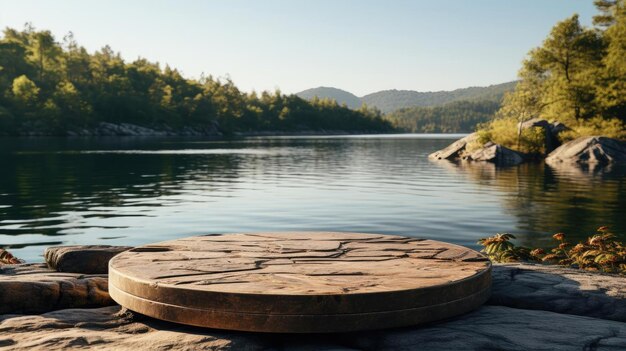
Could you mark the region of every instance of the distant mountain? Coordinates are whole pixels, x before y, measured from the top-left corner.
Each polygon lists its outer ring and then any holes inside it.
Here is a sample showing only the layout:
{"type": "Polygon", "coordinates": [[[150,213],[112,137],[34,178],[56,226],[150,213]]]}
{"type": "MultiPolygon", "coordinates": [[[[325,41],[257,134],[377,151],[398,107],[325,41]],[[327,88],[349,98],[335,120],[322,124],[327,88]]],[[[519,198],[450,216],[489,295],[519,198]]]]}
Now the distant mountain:
{"type": "Polygon", "coordinates": [[[349,108],[353,109],[357,109],[362,106],[362,101],[358,97],[351,93],[340,89],[329,87],[319,87],[302,91],[296,94],[298,96],[304,99],[309,100],[313,99],[316,96],[321,99],[326,98],[332,99],[336,101],[340,104],[345,103],[349,108]]]}
{"type": "Polygon", "coordinates": [[[485,87],[470,87],[448,91],[426,92],[421,92],[409,90],[386,90],[373,93],[364,96],[360,98],[349,92],[339,89],[331,87],[321,87],[309,89],[295,94],[302,98],[309,100],[316,96],[319,98],[327,98],[336,100],[340,104],[345,103],[349,108],[356,109],[364,103],[371,107],[376,107],[384,113],[392,112],[402,108],[417,107],[429,107],[440,106],[457,101],[493,101],[500,102],[505,92],[512,91],[517,82],[508,82],[503,84],[492,85],[485,87]]]}
{"type": "Polygon", "coordinates": [[[378,108],[384,113],[392,112],[401,108],[405,108],[419,106],[423,107],[440,106],[451,102],[464,100],[467,101],[500,101],[505,92],[511,91],[515,88],[516,82],[509,82],[485,87],[471,87],[453,90],[454,91],[420,92],[408,90],[388,90],[377,92],[363,96],[361,100],[369,106],[373,106],[378,108]]]}
{"type": "Polygon", "coordinates": [[[398,129],[414,133],[467,133],[475,131],[478,124],[491,120],[500,106],[500,101],[478,100],[462,100],[455,101],[438,106],[423,107],[419,106],[398,109],[385,115],[385,118],[391,122],[398,129]]]}

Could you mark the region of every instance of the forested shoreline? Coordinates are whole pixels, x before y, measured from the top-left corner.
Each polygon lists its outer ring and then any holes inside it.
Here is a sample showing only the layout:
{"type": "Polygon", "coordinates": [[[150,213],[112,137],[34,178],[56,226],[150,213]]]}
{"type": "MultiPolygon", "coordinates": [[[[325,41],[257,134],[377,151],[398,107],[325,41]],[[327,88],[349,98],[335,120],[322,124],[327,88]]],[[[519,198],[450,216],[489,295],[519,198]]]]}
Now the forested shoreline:
{"type": "Polygon", "coordinates": [[[0,40],[0,135],[97,135],[102,126],[130,124],[165,134],[199,134],[216,132],[224,134],[270,131],[283,132],[312,131],[389,132],[394,129],[378,110],[363,108],[354,111],[327,99],[307,101],[294,95],[286,95],[277,90],[273,92],[241,92],[230,79],[218,79],[208,76],[196,80],[183,77],[177,69],[140,58],[129,63],[107,46],[91,54],[77,43],[72,33],[67,34],[60,43],[48,30],[37,30],[28,24],[22,31],[6,27],[0,40]]]}
{"type": "MultiPolygon", "coordinates": [[[[242,92],[231,80],[204,76],[194,80],[184,77],[177,69],[141,58],[128,62],[108,46],[91,53],[77,43],[71,32],[58,41],[48,30],[37,30],[28,24],[21,30],[6,28],[0,38],[0,135],[217,135],[272,133],[385,133],[398,131],[420,133],[453,133],[479,131],[482,139],[527,150],[533,148],[537,138],[532,130],[525,131],[526,135],[518,135],[517,124],[536,117],[564,123],[571,129],[562,135],[565,139],[600,134],[620,139],[626,139],[626,10],[623,0],[596,0],[599,13],[594,19],[594,27],[582,27],[577,14],[556,24],[542,46],[530,51],[519,73],[519,81],[492,86],[491,96],[453,101],[441,105],[404,107],[384,114],[377,108],[368,108],[364,103],[359,109],[352,109],[329,98],[308,100],[276,91],[242,92]]],[[[424,94],[423,99],[436,93],[424,94]]]]}

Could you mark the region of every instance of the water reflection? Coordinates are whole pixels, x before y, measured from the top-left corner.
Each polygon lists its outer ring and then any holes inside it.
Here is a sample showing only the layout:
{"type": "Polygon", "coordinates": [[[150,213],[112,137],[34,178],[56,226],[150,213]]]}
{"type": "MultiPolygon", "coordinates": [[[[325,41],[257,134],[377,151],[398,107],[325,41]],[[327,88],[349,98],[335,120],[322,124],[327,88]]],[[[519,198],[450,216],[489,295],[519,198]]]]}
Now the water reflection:
{"type": "Polygon", "coordinates": [[[617,167],[604,171],[553,169],[540,163],[501,169],[489,164],[430,162],[425,156],[449,143],[455,136],[405,136],[396,137],[253,138],[240,140],[112,139],[0,139],[0,246],[11,247],[16,256],[32,261],[41,259],[41,252],[46,245],[96,243],[134,245],[202,233],[271,230],[336,230],[393,233],[440,239],[472,246],[479,237],[503,231],[516,233],[525,245],[541,245],[555,231],[564,231],[572,236],[583,237],[599,225],[609,225],[620,233],[626,233],[624,177],[626,170],[617,167]]]}
{"type": "Polygon", "coordinates": [[[506,212],[512,214],[516,219],[515,228],[523,234],[520,238],[522,244],[532,246],[546,246],[552,243],[549,235],[532,235],[536,233],[547,233],[566,232],[572,241],[579,241],[590,235],[594,234],[597,227],[606,223],[618,234],[626,232],[626,222],[622,217],[626,208],[625,187],[624,177],[626,170],[624,166],[615,165],[608,167],[588,167],[576,165],[560,165],[556,167],[546,165],[542,163],[531,163],[513,167],[498,167],[490,163],[482,163],[434,161],[434,163],[450,172],[462,174],[485,190],[496,188],[500,193],[500,200],[506,212]]]}

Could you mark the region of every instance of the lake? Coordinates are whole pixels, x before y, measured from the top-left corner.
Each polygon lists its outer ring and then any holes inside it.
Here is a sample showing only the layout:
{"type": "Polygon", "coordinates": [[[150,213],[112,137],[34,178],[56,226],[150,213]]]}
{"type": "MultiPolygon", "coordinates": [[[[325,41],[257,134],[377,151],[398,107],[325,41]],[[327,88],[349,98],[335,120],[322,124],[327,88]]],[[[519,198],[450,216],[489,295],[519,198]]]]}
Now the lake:
{"type": "Polygon", "coordinates": [[[596,172],[577,169],[552,169],[542,163],[525,164],[517,167],[497,168],[490,164],[469,164],[427,160],[428,154],[449,144],[461,135],[372,135],[289,137],[252,137],[234,140],[131,138],[70,139],[56,138],[0,138],[0,245],[29,262],[41,261],[44,248],[51,245],[91,244],[136,245],[199,234],[250,231],[294,231],[315,230],[387,233],[443,240],[476,248],[477,239],[500,232],[514,233],[522,245],[543,246],[550,244],[553,232],[565,232],[573,242],[592,234],[598,226],[607,225],[626,239],[626,167],[614,167],[596,172]]]}

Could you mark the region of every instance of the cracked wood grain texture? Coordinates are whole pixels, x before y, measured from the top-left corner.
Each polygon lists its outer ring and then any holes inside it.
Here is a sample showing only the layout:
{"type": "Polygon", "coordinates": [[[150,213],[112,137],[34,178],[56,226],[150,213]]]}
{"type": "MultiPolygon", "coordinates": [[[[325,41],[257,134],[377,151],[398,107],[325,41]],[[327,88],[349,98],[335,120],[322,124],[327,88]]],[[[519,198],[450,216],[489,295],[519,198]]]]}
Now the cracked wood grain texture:
{"type": "Polygon", "coordinates": [[[198,236],[139,247],[120,254],[110,261],[109,291],[113,299],[131,310],[161,319],[192,325],[226,329],[271,332],[338,332],[420,324],[468,312],[482,304],[489,296],[491,280],[491,264],[485,257],[470,249],[442,242],[397,236],[353,233],[305,232],[286,233],[250,233],[198,236]]]}

